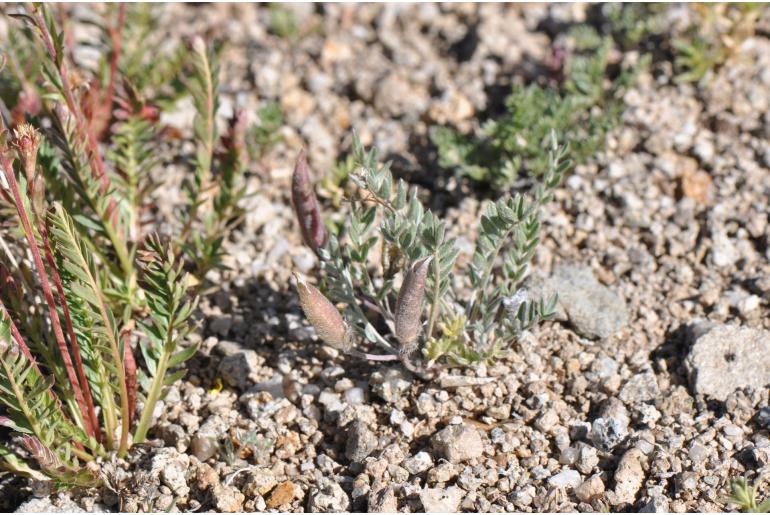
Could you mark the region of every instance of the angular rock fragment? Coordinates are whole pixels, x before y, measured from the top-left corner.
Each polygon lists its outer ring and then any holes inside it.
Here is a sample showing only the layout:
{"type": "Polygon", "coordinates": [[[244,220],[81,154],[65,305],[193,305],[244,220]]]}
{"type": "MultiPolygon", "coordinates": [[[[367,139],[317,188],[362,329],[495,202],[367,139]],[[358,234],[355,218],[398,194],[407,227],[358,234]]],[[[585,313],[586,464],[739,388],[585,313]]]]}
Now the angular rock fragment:
{"type": "Polygon", "coordinates": [[[770,384],[770,331],[726,325],[713,326],[704,333],[697,336],[685,361],[692,389],[695,394],[723,401],[734,391],[744,388],[762,388],[770,384]]]}

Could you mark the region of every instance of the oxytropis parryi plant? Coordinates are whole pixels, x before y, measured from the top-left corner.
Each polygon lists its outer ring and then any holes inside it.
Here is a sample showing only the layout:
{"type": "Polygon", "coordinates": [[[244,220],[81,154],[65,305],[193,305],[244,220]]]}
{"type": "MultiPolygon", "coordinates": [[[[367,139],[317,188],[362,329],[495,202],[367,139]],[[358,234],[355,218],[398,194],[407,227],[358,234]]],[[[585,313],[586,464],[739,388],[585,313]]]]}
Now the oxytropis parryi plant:
{"type": "Polygon", "coordinates": [[[323,223],[321,211],[310,179],[305,153],[299,154],[293,176],[292,197],[304,241],[320,257],[322,276],[321,291],[297,275],[297,285],[301,306],[320,338],[327,344],[349,354],[373,361],[401,361],[406,368],[427,379],[439,369],[439,360],[443,355],[450,364],[471,365],[489,361],[505,353],[521,332],[552,313],[556,299],[530,299],[522,285],[539,240],[539,211],[570,165],[566,149],[551,135],[547,170],[531,195],[508,196],[488,205],[480,221],[474,253],[465,275],[456,275],[456,262],[459,252],[455,238],[450,238],[445,222],[423,207],[415,190],[401,180],[395,185],[388,165],[378,166],[376,150],[366,152],[354,136],[354,154],[358,172],[351,175],[357,190],[348,198],[350,213],[340,235],[330,234],[323,223]],[[379,346],[386,353],[368,353],[359,348],[364,341],[379,346]],[[417,349],[422,349],[420,360],[414,360],[417,349]]]}
{"type": "MultiPolygon", "coordinates": [[[[180,366],[196,352],[197,345],[181,345],[192,328],[191,316],[197,302],[188,290],[194,282],[185,267],[197,274],[199,284],[206,272],[220,263],[222,239],[240,214],[245,126],[238,116],[221,140],[216,131],[217,85],[213,53],[198,39],[185,55],[192,68],[186,82],[196,107],[194,138],[196,145],[195,174],[186,181],[187,202],[179,206],[181,227],[169,223],[167,243],[145,230],[153,201],[151,193],[162,184],[163,174],[156,174],[159,152],[158,107],[142,99],[157,93],[152,87],[139,91],[126,73],[132,66],[121,58],[120,36],[131,32],[117,29],[108,41],[112,93],[99,101],[103,112],[97,118],[88,93],[95,91],[75,84],[88,78],[88,71],[72,69],[64,37],[47,6],[35,5],[26,8],[8,55],[0,54],[0,80],[22,90],[1,99],[0,106],[12,101],[9,120],[0,112],[0,435],[0,467],[61,486],[98,484],[104,480],[95,462],[112,456],[125,457],[131,445],[146,441],[157,404],[167,387],[186,373],[180,366]],[[43,74],[23,69],[19,56],[39,53],[43,74]]],[[[119,28],[127,12],[123,5],[118,10],[119,28]]]]}

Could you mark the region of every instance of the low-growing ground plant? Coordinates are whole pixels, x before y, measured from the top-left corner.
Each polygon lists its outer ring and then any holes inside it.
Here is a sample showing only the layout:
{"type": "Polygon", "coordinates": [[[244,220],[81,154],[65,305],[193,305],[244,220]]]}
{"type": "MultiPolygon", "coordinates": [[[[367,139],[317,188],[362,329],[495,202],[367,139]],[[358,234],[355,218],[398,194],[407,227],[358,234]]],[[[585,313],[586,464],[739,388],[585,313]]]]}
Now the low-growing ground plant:
{"type": "Polygon", "coordinates": [[[756,479],[752,484],[744,477],[730,480],[730,486],[731,492],[729,496],[726,500],[727,503],[737,506],[740,511],[746,513],[766,513],[770,512],[770,498],[763,501],[758,501],[759,486],[761,482],[761,477],[756,479]]]}
{"type": "Polygon", "coordinates": [[[430,139],[437,149],[440,165],[455,172],[459,176],[490,185],[495,192],[505,192],[522,177],[539,177],[546,173],[550,165],[547,142],[551,130],[556,130],[570,147],[574,160],[581,164],[600,148],[608,132],[619,122],[622,111],[621,95],[632,82],[638,70],[646,66],[645,61],[633,68],[623,69],[610,78],[611,57],[615,47],[611,38],[601,36],[590,26],[578,26],[571,31],[572,49],[554,48],[553,67],[555,85],[532,84],[528,86],[515,86],[505,103],[506,113],[486,122],[478,134],[460,134],[451,127],[435,126],[430,128],[430,139]]]}
{"type": "Polygon", "coordinates": [[[138,27],[127,28],[126,20],[137,20],[145,6],[108,8],[104,24],[106,80],[96,71],[73,64],[67,34],[60,30],[51,9],[42,5],[8,7],[13,38],[0,55],[0,81],[3,85],[0,126],[0,421],[8,437],[0,446],[0,466],[20,474],[51,481],[58,486],[89,486],[103,482],[97,460],[126,455],[131,445],[146,441],[156,406],[166,387],[184,375],[183,365],[198,349],[182,343],[194,324],[194,286],[203,282],[206,272],[221,265],[222,241],[240,216],[247,133],[244,113],[237,113],[223,136],[217,130],[218,87],[215,52],[199,38],[185,47],[181,69],[176,46],[167,53],[153,54],[154,64],[143,78],[141,71],[149,52],[132,44],[132,38],[147,32],[138,27]],[[178,220],[161,221],[166,228],[163,237],[149,232],[146,225],[155,218],[152,192],[162,185],[160,144],[165,133],[159,124],[160,112],[177,92],[154,80],[175,68],[186,72],[178,78],[195,104],[193,173],[185,181],[186,202],[179,206],[178,220]],[[28,56],[41,71],[23,65],[28,56]]]}
{"type": "Polygon", "coordinates": [[[298,157],[294,173],[292,195],[304,242],[320,256],[322,276],[320,290],[298,275],[297,285],[301,306],[322,341],[346,353],[373,361],[401,361],[408,369],[426,378],[432,377],[443,362],[450,365],[473,365],[494,360],[508,351],[521,332],[552,314],[556,299],[531,299],[522,285],[539,241],[540,211],[570,165],[566,147],[558,144],[553,131],[549,138],[548,163],[538,185],[530,195],[505,196],[488,205],[479,223],[474,255],[463,276],[458,274],[456,263],[459,250],[444,221],[422,206],[416,191],[400,179],[396,185],[388,166],[378,164],[376,150],[366,152],[354,136],[355,171],[350,177],[357,189],[345,198],[351,208],[340,235],[327,231],[312,184],[304,152],[298,157]],[[364,342],[380,347],[386,353],[372,353],[362,350],[364,342]]]}
{"type": "Polygon", "coordinates": [[[677,80],[681,82],[699,82],[710,72],[717,69],[732,56],[738,53],[743,42],[754,34],[756,25],[761,13],[762,4],[754,3],[716,3],[714,4],[693,4],[692,8],[695,15],[693,22],[684,32],[674,37],[671,44],[675,52],[674,64],[678,73],[677,80]]]}

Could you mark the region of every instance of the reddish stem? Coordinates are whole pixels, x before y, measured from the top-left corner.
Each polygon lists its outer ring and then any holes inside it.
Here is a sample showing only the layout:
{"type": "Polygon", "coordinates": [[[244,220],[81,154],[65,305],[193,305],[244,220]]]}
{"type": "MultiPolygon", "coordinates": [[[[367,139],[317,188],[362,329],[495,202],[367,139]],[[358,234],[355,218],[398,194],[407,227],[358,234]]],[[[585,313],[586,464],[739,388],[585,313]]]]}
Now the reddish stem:
{"type": "MultiPolygon", "coordinates": [[[[63,94],[68,107],[74,118],[78,135],[86,147],[92,176],[100,181],[100,193],[105,194],[109,191],[110,183],[99,149],[96,137],[90,129],[79,103],[75,99],[73,95],[73,88],[69,76],[65,55],[59,55],[54,45],[52,36],[49,31],[44,18],[40,13],[39,9],[34,5],[30,5],[28,9],[34,22],[40,33],[44,46],[55,63],[59,63],[58,70],[61,81],[63,94]]],[[[117,203],[111,197],[108,208],[108,216],[113,226],[117,228],[118,223],[117,216],[117,203]]]]}
{"type": "Polygon", "coordinates": [[[40,233],[47,262],[51,271],[53,281],[56,287],[58,297],[62,308],[65,324],[70,341],[75,362],[75,366],[80,383],[82,389],[87,410],[84,415],[91,422],[86,424],[87,431],[95,437],[100,443],[102,439],[96,415],[92,396],[90,391],[90,387],[86,377],[78,343],[74,330],[63,287],[59,273],[56,265],[45,225],[40,221],[38,228],[40,233]]]}
{"type": "Polygon", "coordinates": [[[12,319],[7,309],[0,299],[0,308],[2,311],[3,318],[7,319],[10,325],[11,333],[17,345],[25,356],[32,364],[36,371],[42,375],[42,374],[35,360],[12,319]]]}
{"type": "Polygon", "coordinates": [[[78,103],[73,96],[73,89],[64,55],[59,55],[54,45],[52,36],[49,31],[44,18],[36,6],[29,7],[32,18],[41,34],[41,38],[47,51],[54,62],[59,62],[58,70],[62,85],[62,91],[69,110],[73,113],[78,133],[86,145],[93,176],[100,180],[100,192],[105,193],[109,187],[109,179],[105,172],[104,164],[99,151],[96,139],[89,129],[87,123],[78,103]]]}
{"type": "Polygon", "coordinates": [[[115,86],[122,44],[122,32],[125,24],[126,12],[126,4],[121,3],[118,8],[118,17],[116,26],[111,26],[108,30],[112,45],[112,51],[110,63],[110,72],[105,101],[105,105],[111,110],[113,105],[115,86]]]}
{"type": "MultiPolygon", "coordinates": [[[[29,350],[3,302],[0,299],[0,308],[3,318],[7,319],[10,325],[11,333],[16,343],[37,373],[42,377],[44,376],[37,363],[37,362],[29,350]]],[[[59,398],[48,387],[47,392],[50,398],[54,400],[58,410],[60,411],[63,419],[68,420],[68,418],[62,411],[62,406],[59,398]]],[[[76,447],[81,450],[83,450],[83,445],[76,441],[76,447]]]]}
{"type": "MultiPolygon", "coordinates": [[[[0,152],[0,162],[7,182],[10,188],[16,209],[35,264],[48,308],[54,334],[59,350],[65,365],[65,369],[79,407],[84,415],[88,413],[81,388],[77,380],[73,364],[67,347],[47,273],[28,217],[21,197],[10,160],[5,152],[0,152]]],[[[94,436],[90,420],[86,417],[84,421],[87,431],[90,427],[90,435],[94,436]]]]}

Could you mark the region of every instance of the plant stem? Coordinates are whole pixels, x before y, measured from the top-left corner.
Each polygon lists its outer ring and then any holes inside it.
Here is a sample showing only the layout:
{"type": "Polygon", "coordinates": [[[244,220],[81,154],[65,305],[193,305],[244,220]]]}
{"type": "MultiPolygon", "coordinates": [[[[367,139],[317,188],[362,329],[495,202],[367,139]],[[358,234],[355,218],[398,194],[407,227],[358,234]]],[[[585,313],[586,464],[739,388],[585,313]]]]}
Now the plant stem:
{"type": "MultiPolygon", "coordinates": [[[[56,341],[65,366],[66,373],[79,407],[82,413],[89,413],[86,405],[67,346],[45,266],[42,259],[35,235],[24,205],[10,160],[5,152],[0,149],[0,166],[2,166],[6,181],[10,189],[17,212],[38,273],[38,275],[49,312],[49,316],[56,341]]],[[[90,436],[95,436],[92,431],[90,436]]]]}
{"type": "Polygon", "coordinates": [[[488,258],[488,264],[485,270],[479,287],[476,291],[476,297],[473,302],[471,310],[468,319],[469,323],[473,321],[478,314],[481,302],[485,295],[485,291],[492,273],[493,268],[498,255],[505,241],[509,236],[513,229],[513,227],[502,236],[501,236],[498,243],[495,247],[492,253],[488,258]]]}
{"type": "MultiPolygon", "coordinates": [[[[120,346],[117,338],[114,318],[110,316],[99,282],[92,269],[86,257],[82,252],[81,247],[72,258],[77,260],[79,268],[84,271],[83,281],[92,292],[95,300],[94,304],[97,308],[108,338],[113,361],[117,375],[121,408],[121,434],[118,452],[119,457],[125,456],[128,446],[129,424],[130,420],[128,394],[124,365],[124,357],[120,350],[120,346]]],[[[66,226],[68,240],[79,242],[74,223],[70,218],[66,226]]],[[[64,209],[59,204],[58,209],[64,209]]],[[[109,439],[114,435],[110,434],[109,439]]]]}
{"type": "Polygon", "coordinates": [[[101,181],[101,192],[105,193],[109,188],[109,181],[95,137],[88,128],[85,118],[73,95],[74,90],[69,78],[69,74],[64,55],[60,55],[53,43],[53,39],[45,20],[37,6],[33,4],[28,6],[32,18],[41,35],[43,43],[48,53],[57,65],[57,70],[61,80],[62,90],[67,106],[74,116],[78,132],[86,147],[93,176],[101,181]]]}
{"type": "Polygon", "coordinates": [[[439,310],[440,303],[441,275],[441,269],[438,251],[438,247],[434,250],[433,257],[434,275],[433,296],[430,311],[427,333],[427,338],[429,341],[432,337],[435,323],[439,310]]]}
{"type": "MultiPolygon", "coordinates": [[[[135,431],[133,439],[134,443],[143,443],[146,437],[152,418],[155,405],[160,397],[168,365],[170,353],[164,350],[157,364],[156,373],[151,384],[140,420],[135,431]]],[[[168,337],[170,340],[173,336],[169,333],[168,337]]]]}
{"type": "Polygon", "coordinates": [[[87,434],[96,438],[97,442],[101,442],[101,435],[97,419],[88,381],[85,372],[76,336],[74,330],[62,283],[54,258],[47,232],[44,223],[40,220],[38,229],[40,233],[47,261],[52,274],[52,278],[56,288],[71,346],[78,378],[82,389],[87,411],[81,413],[87,434]]]}
{"type": "Polygon", "coordinates": [[[198,215],[198,206],[208,202],[206,195],[199,201],[198,197],[199,193],[209,194],[212,167],[214,158],[215,134],[216,127],[214,118],[216,114],[214,110],[215,94],[210,65],[205,44],[200,40],[203,48],[197,51],[202,63],[206,97],[205,108],[206,138],[198,144],[202,144],[206,162],[204,167],[198,162],[199,169],[195,172],[199,175],[197,187],[198,188],[192,201],[189,215],[185,221],[179,240],[185,242],[198,215]]]}
{"type": "Polygon", "coordinates": [[[381,355],[371,354],[355,350],[356,349],[349,349],[346,353],[356,357],[372,361],[396,361],[401,360],[399,356],[395,354],[389,354],[381,355]]]}

